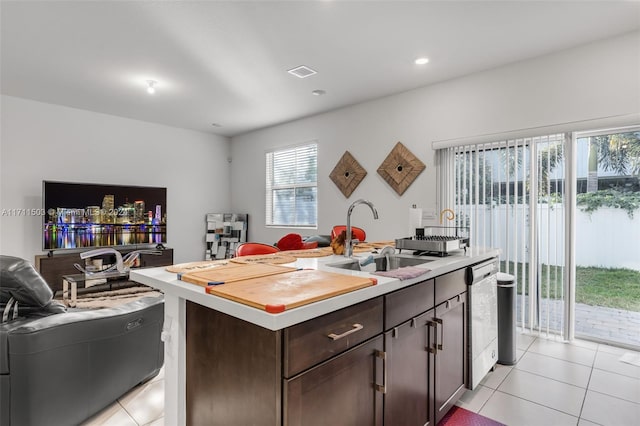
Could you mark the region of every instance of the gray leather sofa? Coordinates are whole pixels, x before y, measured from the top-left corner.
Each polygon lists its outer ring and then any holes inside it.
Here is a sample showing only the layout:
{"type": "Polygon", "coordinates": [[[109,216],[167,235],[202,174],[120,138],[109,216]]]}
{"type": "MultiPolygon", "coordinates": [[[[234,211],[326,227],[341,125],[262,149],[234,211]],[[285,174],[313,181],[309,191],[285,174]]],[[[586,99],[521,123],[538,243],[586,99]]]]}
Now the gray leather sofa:
{"type": "Polygon", "coordinates": [[[164,361],[164,347],[160,339],[164,310],[163,298],[159,297],[147,297],[112,308],[93,310],[68,310],[54,299],[49,287],[29,262],[15,257],[0,256],[0,310],[3,314],[3,321],[0,325],[0,426],[55,425],[77,425],[109,405],[136,385],[157,375],[164,361]]]}

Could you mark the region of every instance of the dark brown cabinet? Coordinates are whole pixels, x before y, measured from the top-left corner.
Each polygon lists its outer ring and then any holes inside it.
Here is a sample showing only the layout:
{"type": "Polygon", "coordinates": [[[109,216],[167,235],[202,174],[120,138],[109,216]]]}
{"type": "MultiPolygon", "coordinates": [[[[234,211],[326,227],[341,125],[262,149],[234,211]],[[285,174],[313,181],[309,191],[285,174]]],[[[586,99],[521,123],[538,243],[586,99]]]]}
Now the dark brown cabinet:
{"type": "Polygon", "coordinates": [[[383,339],[381,335],[383,327],[383,298],[378,297],[285,329],[284,340],[283,425],[382,425],[384,373],[386,361],[383,357],[383,339]]]}
{"type": "Polygon", "coordinates": [[[466,304],[467,293],[464,292],[437,306],[435,310],[434,322],[436,326],[434,330],[436,346],[435,357],[435,390],[434,394],[435,400],[436,424],[441,420],[465,391],[465,385],[467,362],[466,341],[467,337],[466,304]]]}
{"type": "Polygon", "coordinates": [[[187,424],[192,425],[344,425],[382,425],[385,362],[383,348],[383,297],[377,297],[282,330],[272,331],[188,301],[186,332],[187,424]]]}
{"type": "Polygon", "coordinates": [[[403,289],[385,296],[385,350],[389,366],[387,391],[385,395],[385,424],[420,425],[436,425],[461,396],[465,389],[467,353],[466,349],[467,333],[466,288],[464,270],[458,270],[403,289]],[[394,327],[394,321],[406,320],[408,315],[414,316],[403,323],[394,327]]]}
{"type": "Polygon", "coordinates": [[[318,318],[295,325],[284,330],[284,377],[289,378],[315,365],[347,350],[382,332],[383,306],[383,299],[379,297],[322,316],[318,318]]]}
{"type": "Polygon", "coordinates": [[[187,302],[187,323],[186,330],[187,424],[236,425],[254,424],[275,425],[370,425],[435,426],[462,394],[466,380],[467,334],[466,288],[464,270],[459,270],[327,314],[278,331],[271,331],[191,302],[187,302]]]}
{"type": "Polygon", "coordinates": [[[434,425],[433,393],[434,361],[430,351],[431,343],[434,339],[432,324],[433,310],[431,310],[385,332],[385,347],[388,369],[385,399],[385,409],[384,413],[385,425],[434,425]]]}
{"type": "Polygon", "coordinates": [[[379,355],[383,349],[383,336],[379,336],[294,377],[284,381],[283,391],[284,395],[284,425],[304,425],[315,426],[334,425],[382,425],[383,411],[384,361],[379,355]]]}

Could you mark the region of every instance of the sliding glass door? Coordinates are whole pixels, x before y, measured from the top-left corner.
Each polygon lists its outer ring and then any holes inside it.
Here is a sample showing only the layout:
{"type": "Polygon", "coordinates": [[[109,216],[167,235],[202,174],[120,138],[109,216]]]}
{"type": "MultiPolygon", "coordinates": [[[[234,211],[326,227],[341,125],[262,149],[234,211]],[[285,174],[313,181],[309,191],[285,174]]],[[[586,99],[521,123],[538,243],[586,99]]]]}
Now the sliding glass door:
{"type": "Polygon", "coordinates": [[[640,210],[640,127],[615,130],[584,133],[570,133],[453,147],[438,150],[440,199],[441,208],[452,208],[456,213],[455,225],[469,227],[471,245],[501,248],[501,270],[515,276],[518,290],[517,305],[517,320],[523,329],[570,339],[575,336],[640,348],[640,210]]]}
{"type": "Polygon", "coordinates": [[[562,335],[566,334],[564,321],[565,277],[564,246],[564,186],[563,175],[565,134],[538,137],[456,147],[440,150],[441,182],[444,186],[441,203],[443,208],[451,207],[456,213],[456,225],[470,228],[470,244],[477,246],[496,247],[501,249],[501,271],[514,275],[518,291],[517,304],[519,324],[526,329],[562,335]]]}
{"type": "Polygon", "coordinates": [[[576,134],[576,186],[575,245],[576,272],[575,277],[575,336],[631,346],[640,347],[640,183],[638,178],[640,165],[640,129],[623,129],[600,132],[576,134]]]}

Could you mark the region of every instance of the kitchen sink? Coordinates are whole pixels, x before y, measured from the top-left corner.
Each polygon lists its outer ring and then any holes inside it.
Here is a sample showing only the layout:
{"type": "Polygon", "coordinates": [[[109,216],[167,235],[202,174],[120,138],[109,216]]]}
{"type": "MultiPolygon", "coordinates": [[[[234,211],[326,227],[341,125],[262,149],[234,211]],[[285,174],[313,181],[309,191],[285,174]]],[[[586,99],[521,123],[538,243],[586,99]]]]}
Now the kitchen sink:
{"type": "Polygon", "coordinates": [[[413,256],[392,255],[386,256],[382,256],[374,256],[374,261],[370,264],[362,266],[360,265],[360,261],[364,261],[365,259],[358,260],[354,259],[348,261],[329,264],[327,266],[341,269],[357,271],[366,271],[370,272],[375,271],[383,271],[397,269],[401,267],[414,266],[427,263],[432,261],[435,259],[429,259],[413,256]],[[387,269],[387,262],[389,266],[387,269]]]}

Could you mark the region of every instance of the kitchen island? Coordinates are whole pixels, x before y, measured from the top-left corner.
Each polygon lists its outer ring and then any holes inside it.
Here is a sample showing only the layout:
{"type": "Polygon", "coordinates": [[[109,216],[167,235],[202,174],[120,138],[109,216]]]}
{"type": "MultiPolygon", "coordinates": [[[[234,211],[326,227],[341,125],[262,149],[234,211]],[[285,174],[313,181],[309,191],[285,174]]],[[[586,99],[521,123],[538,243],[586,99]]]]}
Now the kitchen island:
{"type": "MultiPolygon", "coordinates": [[[[165,321],[163,335],[165,342],[165,422],[176,425],[189,424],[384,424],[398,424],[404,414],[427,420],[420,424],[437,422],[461,394],[460,380],[466,381],[466,327],[466,301],[465,268],[498,256],[495,249],[470,248],[445,257],[427,257],[428,262],[415,267],[430,270],[419,277],[403,280],[378,276],[375,285],[274,314],[206,293],[203,287],[177,280],[177,275],[160,268],[132,271],[130,279],[162,290],[165,294],[165,321]],[[418,391],[435,401],[407,414],[407,405],[418,391]],[[453,368],[456,378],[438,378],[443,372],[449,375],[453,368]],[[331,413],[339,413],[339,421],[330,417],[331,413]],[[410,389],[413,376],[417,389],[410,389]],[[437,389],[450,383],[450,389],[437,389]]],[[[349,261],[341,255],[316,258],[300,258],[290,266],[372,277],[368,272],[343,270],[328,265],[349,261]]]]}

